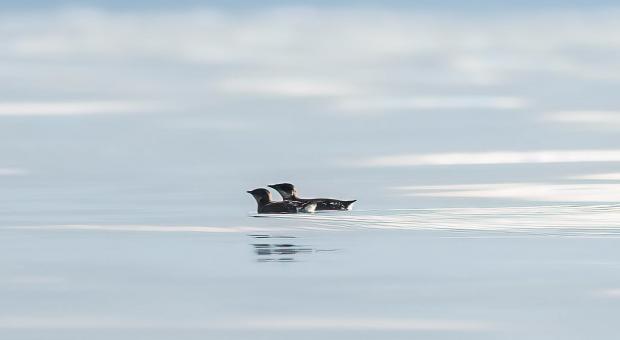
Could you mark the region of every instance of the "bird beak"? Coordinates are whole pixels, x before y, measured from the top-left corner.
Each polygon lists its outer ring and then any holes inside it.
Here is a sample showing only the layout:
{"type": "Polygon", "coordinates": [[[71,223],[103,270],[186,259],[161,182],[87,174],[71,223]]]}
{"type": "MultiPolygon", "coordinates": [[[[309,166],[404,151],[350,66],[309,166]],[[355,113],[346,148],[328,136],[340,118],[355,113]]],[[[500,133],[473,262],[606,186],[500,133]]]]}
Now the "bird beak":
{"type": "Polygon", "coordinates": [[[276,185],[267,185],[268,187],[276,189],[273,187],[276,185]]]}
{"type": "Polygon", "coordinates": [[[249,191],[245,191],[250,194],[253,192],[249,191]]]}

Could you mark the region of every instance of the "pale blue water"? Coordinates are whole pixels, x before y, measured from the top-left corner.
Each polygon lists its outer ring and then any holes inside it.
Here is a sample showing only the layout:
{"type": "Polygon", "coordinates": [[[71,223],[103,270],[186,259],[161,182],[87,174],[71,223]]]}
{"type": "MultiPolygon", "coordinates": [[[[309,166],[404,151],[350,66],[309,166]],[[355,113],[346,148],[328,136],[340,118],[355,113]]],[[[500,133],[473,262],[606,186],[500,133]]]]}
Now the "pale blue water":
{"type": "Polygon", "coordinates": [[[75,337],[102,338],[266,338],[359,338],[396,339],[416,337],[447,339],[510,339],[514,337],[580,339],[584,337],[606,337],[616,333],[614,324],[617,311],[617,237],[567,237],[451,231],[405,231],[389,230],[317,231],[299,230],[296,225],[288,230],[245,233],[3,230],[2,267],[2,336],[13,339],[41,339],[75,337]]]}
{"type": "Polygon", "coordinates": [[[431,338],[444,339],[512,339],[518,336],[533,339],[581,339],[585,337],[607,337],[616,333],[614,324],[618,306],[618,251],[617,206],[550,206],[522,208],[477,208],[364,211],[291,216],[244,217],[244,226],[216,228],[199,226],[106,224],[2,227],[0,294],[3,302],[0,323],[3,336],[12,339],[41,339],[73,337],[134,339],[211,338],[326,338],[355,339],[361,336],[379,339],[431,338]]]}
{"type": "Polygon", "coordinates": [[[95,0],[81,6],[62,1],[40,7],[8,4],[0,15],[0,131],[0,339],[514,339],[612,339],[619,336],[614,317],[620,312],[620,205],[620,118],[618,96],[619,11],[612,4],[542,5],[460,7],[448,1],[438,5],[357,6],[346,2],[334,7],[317,2],[297,7],[216,4],[212,7],[137,3],[104,5],[95,0]],[[245,191],[283,181],[296,183],[301,196],[358,199],[354,211],[255,217],[255,202],[245,191]]]}

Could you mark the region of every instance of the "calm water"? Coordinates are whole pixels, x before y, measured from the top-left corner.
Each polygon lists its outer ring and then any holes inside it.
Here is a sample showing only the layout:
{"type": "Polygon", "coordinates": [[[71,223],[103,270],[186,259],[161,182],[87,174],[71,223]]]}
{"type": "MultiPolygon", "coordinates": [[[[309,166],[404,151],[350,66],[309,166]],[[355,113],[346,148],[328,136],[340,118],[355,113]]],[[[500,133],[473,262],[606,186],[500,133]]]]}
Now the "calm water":
{"type": "Polygon", "coordinates": [[[449,1],[440,6],[357,7],[346,1],[335,7],[319,3],[293,7],[220,6],[215,7],[153,7],[140,1],[108,7],[94,0],[86,8],[61,2],[41,7],[0,4],[0,108],[0,339],[539,339],[614,339],[620,335],[615,323],[620,309],[620,118],[617,90],[620,85],[620,11],[606,2],[562,8],[525,3],[516,7],[462,8],[449,1]],[[245,191],[283,181],[295,183],[303,197],[323,196],[359,200],[354,211],[304,215],[256,217],[254,200],[245,191]]]}
{"type": "Polygon", "coordinates": [[[113,223],[74,225],[8,226],[2,228],[1,277],[2,317],[0,321],[3,336],[12,339],[41,339],[74,337],[134,339],[211,338],[324,338],[355,339],[361,336],[379,339],[435,338],[440,339],[513,339],[518,336],[533,339],[581,339],[585,337],[607,337],[616,333],[615,320],[620,304],[617,216],[620,210],[617,206],[572,206],[507,208],[473,208],[361,211],[292,216],[244,217],[244,226],[219,227],[113,223]]]}

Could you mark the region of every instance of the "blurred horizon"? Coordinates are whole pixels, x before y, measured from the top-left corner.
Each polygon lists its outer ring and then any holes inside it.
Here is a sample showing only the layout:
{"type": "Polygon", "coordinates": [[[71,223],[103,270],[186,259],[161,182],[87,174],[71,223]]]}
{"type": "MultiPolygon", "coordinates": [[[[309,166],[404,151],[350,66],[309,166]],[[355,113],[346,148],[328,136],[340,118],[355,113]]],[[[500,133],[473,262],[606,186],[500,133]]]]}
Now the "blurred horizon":
{"type": "Polygon", "coordinates": [[[322,2],[265,3],[180,1],[174,2],[29,1],[16,3],[4,1],[0,7],[10,9],[0,13],[1,61],[0,130],[4,143],[0,147],[0,179],[4,192],[0,198],[8,211],[2,224],[25,223],[54,210],[62,221],[99,219],[124,221],[143,218],[195,223],[226,211],[224,220],[254,210],[254,202],[244,191],[275,182],[294,182],[304,196],[324,195],[359,199],[361,209],[392,208],[528,205],[551,203],[617,203],[616,189],[620,171],[620,113],[616,90],[620,82],[620,7],[610,2],[459,2],[322,2]]]}

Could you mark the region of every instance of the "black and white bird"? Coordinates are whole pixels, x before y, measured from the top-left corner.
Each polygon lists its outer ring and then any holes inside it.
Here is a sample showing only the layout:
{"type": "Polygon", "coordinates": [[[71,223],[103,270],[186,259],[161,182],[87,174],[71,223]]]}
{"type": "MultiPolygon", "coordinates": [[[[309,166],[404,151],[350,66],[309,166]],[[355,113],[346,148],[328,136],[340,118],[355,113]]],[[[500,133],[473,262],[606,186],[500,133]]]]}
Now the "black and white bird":
{"type": "Polygon", "coordinates": [[[271,201],[271,194],[269,190],[262,188],[246,191],[253,196],[257,202],[258,207],[257,210],[258,213],[289,213],[310,212],[314,212],[318,204],[314,202],[304,202],[292,200],[280,201],[271,201]]]}
{"type": "Polygon", "coordinates": [[[281,184],[267,185],[271,188],[275,189],[282,197],[284,201],[296,201],[300,202],[305,203],[311,202],[316,203],[316,210],[352,210],[352,204],[358,200],[341,200],[325,198],[304,199],[298,197],[294,185],[287,183],[279,183],[281,184]]]}

